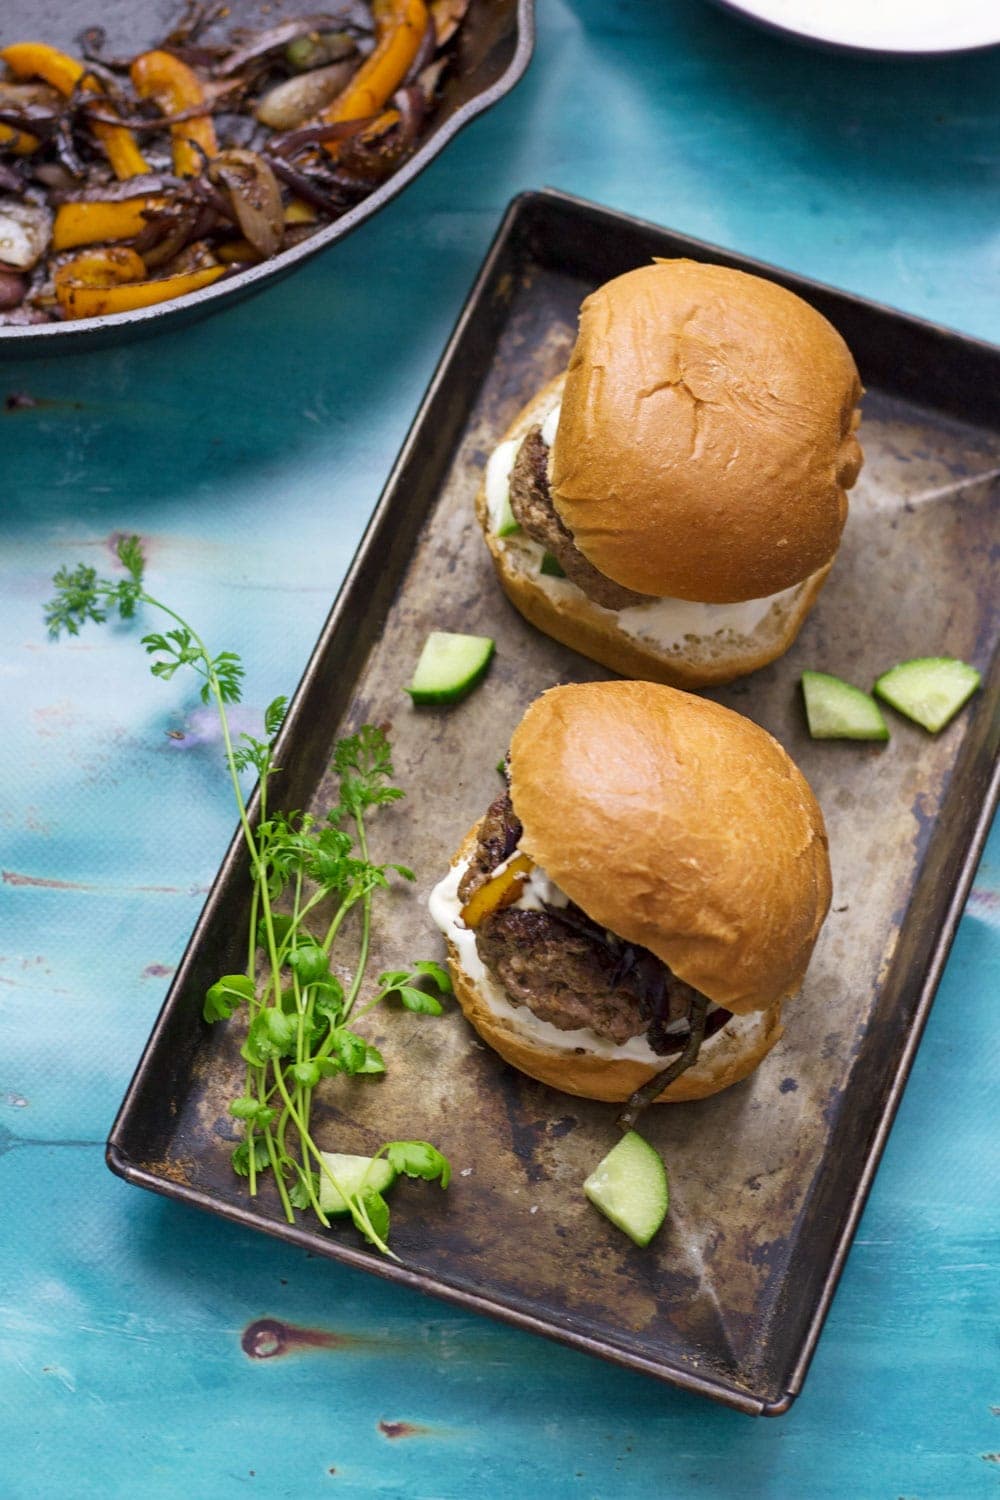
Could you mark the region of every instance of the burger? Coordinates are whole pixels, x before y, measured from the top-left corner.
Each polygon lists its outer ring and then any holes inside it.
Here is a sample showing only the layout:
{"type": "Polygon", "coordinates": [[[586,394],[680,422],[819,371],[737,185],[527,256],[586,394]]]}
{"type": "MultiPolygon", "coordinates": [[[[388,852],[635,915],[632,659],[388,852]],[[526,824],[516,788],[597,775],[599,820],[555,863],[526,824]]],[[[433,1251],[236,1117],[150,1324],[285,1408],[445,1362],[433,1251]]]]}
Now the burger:
{"type": "Polygon", "coordinates": [[[567,1093],[636,1106],[704,1097],[747,1077],[782,1035],[781,1007],[801,984],[832,894],[827,842],[822,816],[808,784],[784,749],[764,730],[730,709],[666,686],[621,680],[554,687],[531,704],[513,735],[506,763],[507,787],[468,834],[431,897],[431,913],[445,935],[456,996],[467,1019],[485,1041],[518,1070],[567,1093]]]}
{"type": "Polygon", "coordinates": [[[807,302],[765,278],[690,260],[660,260],[609,281],[585,300],[568,369],[530,399],[490,457],[476,510],[503,589],[530,623],[582,654],[626,676],[690,688],[725,681],[761,667],[787,650],[822,587],[836,554],[862,456],[856,433],[862,389],[854,360],[837,330],[807,302]]]}

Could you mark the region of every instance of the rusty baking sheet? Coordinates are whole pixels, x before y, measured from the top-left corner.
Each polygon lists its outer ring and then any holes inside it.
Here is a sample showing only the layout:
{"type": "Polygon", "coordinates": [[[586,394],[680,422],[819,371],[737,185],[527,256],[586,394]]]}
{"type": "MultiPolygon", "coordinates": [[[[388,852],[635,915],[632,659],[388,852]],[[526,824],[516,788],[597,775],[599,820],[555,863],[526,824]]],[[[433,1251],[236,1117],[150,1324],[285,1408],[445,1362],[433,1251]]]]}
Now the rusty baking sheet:
{"type": "Polygon", "coordinates": [[[381,908],[372,971],[441,951],[424,902],[459,839],[499,789],[495,764],[527,702],[552,683],[607,675],[531,629],[503,600],[471,513],[484,458],[525,398],[565,364],[580,299],[596,284],[657,254],[711,259],[771,275],[817,304],[848,337],[867,387],[863,433],[867,456],[837,567],[796,645],[783,660],[714,696],[761,722],[789,747],[814,786],[830,826],[835,898],[801,997],[787,1009],[787,1035],[751,1080],[709,1100],[651,1112],[643,1126],[670,1165],[673,1202],[667,1225],[647,1251],[635,1248],[584,1201],[580,1183],[614,1138],[613,1108],[558,1094],[515,1073],[479,1043],[457,1011],[435,1020],[393,1013],[373,1028],[390,1061],[382,1082],[332,1087],[316,1118],[321,1143],[363,1153],[395,1135],[431,1137],[452,1159],[456,1175],[447,1193],[404,1182],[392,1194],[394,1264],[369,1251],[351,1228],[288,1227],[271,1198],[250,1199],[230,1168],[225,1103],[238,1086],[237,1026],[207,1028],[199,1018],[205,985],[241,964],[249,880],[238,841],[229,851],[113,1129],[107,1159],[127,1180],[761,1415],[786,1411],[799,1390],[910,1067],[995,803],[1000,656],[990,551],[1000,470],[1000,350],[579,201],[545,191],[513,202],[459,321],[295,698],[278,756],[284,805],[307,807],[331,795],[324,774],[335,738],[364,720],[391,721],[398,777],[410,795],[382,816],[377,846],[419,871],[418,890],[397,893],[381,908]],[[899,659],[941,652],[975,661],[988,680],[969,708],[937,739],[895,717],[888,747],[809,741],[797,684],[803,667],[827,669],[863,685],[899,659]],[[486,684],[450,710],[414,710],[401,688],[431,627],[494,635],[498,653],[486,684]]]}

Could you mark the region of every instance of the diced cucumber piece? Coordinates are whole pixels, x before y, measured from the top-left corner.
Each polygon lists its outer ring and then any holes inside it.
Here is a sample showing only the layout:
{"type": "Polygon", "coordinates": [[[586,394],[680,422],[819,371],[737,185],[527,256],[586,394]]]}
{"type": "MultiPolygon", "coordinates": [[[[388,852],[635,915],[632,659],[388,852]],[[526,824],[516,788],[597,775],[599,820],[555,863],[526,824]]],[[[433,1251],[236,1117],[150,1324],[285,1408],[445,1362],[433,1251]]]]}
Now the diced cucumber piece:
{"type": "Polygon", "coordinates": [[[870,695],[835,676],[813,671],[803,671],[801,680],[810,735],[816,739],[843,739],[885,741],[889,740],[889,731],[878,705],[870,695]]]}
{"type": "Polygon", "coordinates": [[[522,530],[513,513],[508,492],[502,499],[494,528],[495,535],[500,539],[522,530]]]}
{"type": "Polygon", "coordinates": [[[495,644],[491,638],[444,632],[432,632],[427,638],[417,663],[412,682],[406,689],[416,704],[442,704],[454,702],[466,695],[483,677],[494,652],[495,644]]]}
{"type": "Polygon", "coordinates": [[[940,731],[967,701],[980,685],[980,674],[974,667],[960,660],[949,658],[920,658],[901,663],[880,676],[874,686],[874,692],[898,711],[933,733],[940,731]]]}
{"type": "Polygon", "coordinates": [[[521,528],[513,513],[510,502],[510,477],[522,439],[518,438],[503,442],[493,451],[488,462],[485,477],[486,498],[491,530],[499,539],[518,532],[521,528]]]}
{"type": "MultiPolygon", "coordinates": [[[[348,1194],[357,1194],[362,1187],[373,1189],[381,1193],[391,1186],[397,1176],[395,1170],[384,1157],[372,1158],[362,1156],[329,1152],[320,1152],[322,1157],[341,1188],[348,1194]]],[[[341,1194],[322,1169],[319,1174],[319,1199],[321,1208],[327,1213],[338,1214],[348,1212],[348,1206],[341,1194]]]]}
{"type": "Polygon", "coordinates": [[[549,552],[545,552],[542,557],[539,570],[542,575],[551,577],[562,578],[566,577],[565,572],[556,556],[549,552]]]}
{"type": "Polygon", "coordinates": [[[668,1181],[663,1161],[651,1145],[635,1131],[628,1131],[584,1181],[584,1192],[591,1203],[639,1246],[647,1245],[664,1221],[669,1203],[668,1181]]]}

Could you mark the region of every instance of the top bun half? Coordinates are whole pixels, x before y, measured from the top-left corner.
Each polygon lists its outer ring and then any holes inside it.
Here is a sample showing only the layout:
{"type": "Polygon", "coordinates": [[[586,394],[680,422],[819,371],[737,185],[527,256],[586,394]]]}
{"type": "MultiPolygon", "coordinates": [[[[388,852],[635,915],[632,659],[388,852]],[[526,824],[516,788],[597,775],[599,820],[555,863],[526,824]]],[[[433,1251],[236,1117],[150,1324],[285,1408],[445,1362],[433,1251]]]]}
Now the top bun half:
{"type": "Polygon", "coordinates": [[[552,454],[552,500],[580,550],[605,576],[642,593],[720,604],[764,597],[790,587],[833,560],[847,513],[846,491],[857,479],[863,457],[855,433],[862,387],[850,350],[829,322],[802,299],[772,282],[745,273],[686,260],[660,260],[609,281],[583,302],[552,454]]]}
{"type": "Polygon", "coordinates": [[[511,800],[523,827],[521,846],[587,915],[625,940],[652,950],[681,979],[727,1009],[741,1014],[777,1004],[799,989],[832,895],[828,848],[822,814],[804,777],[778,742],[753,722],[713,702],[667,687],[623,680],[552,688],[529,706],[510,745],[511,800]]]}

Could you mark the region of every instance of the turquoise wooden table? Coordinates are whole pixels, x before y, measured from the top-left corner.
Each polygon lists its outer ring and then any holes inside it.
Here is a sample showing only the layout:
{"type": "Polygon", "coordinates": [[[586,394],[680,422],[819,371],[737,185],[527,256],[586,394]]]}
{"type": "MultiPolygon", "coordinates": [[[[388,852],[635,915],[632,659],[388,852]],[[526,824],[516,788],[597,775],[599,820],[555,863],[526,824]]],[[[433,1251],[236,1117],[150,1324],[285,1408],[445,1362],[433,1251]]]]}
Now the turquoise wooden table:
{"type": "Polygon", "coordinates": [[[525,81],[365,230],[264,295],[195,327],[121,350],[0,367],[1,392],[34,398],[0,414],[0,607],[3,690],[0,803],[0,1497],[351,1496],[757,1496],[943,1500],[994,1495],[1000,1478],[1000,1367],[996,1325],[1000,1223],[995,1141],[1000,929],[996,834],[978,875],[895,1128],[802,1397],[781,1421],[753,1420],[135,1190],[108,1173],[104,1139],[233,827],[211,722],[181,685],[151,679],[129,626],[49,645],[41,621],[52,572],[81,558],[105,566],[114,534],[134,530],[146,539],[152,581],[217,644],[241,652],[249,667],[248,713],[294,686],[504,205],[520,189],[552,184],[993,340],[1000,339],[997,220],[999,55],[893,62],[819,54],[759,33],[696,0],[540,0],[537,50],[525,81]],[[262,1318],[305,1332],[282,1352],[243,1336],[262,1318]]]}

